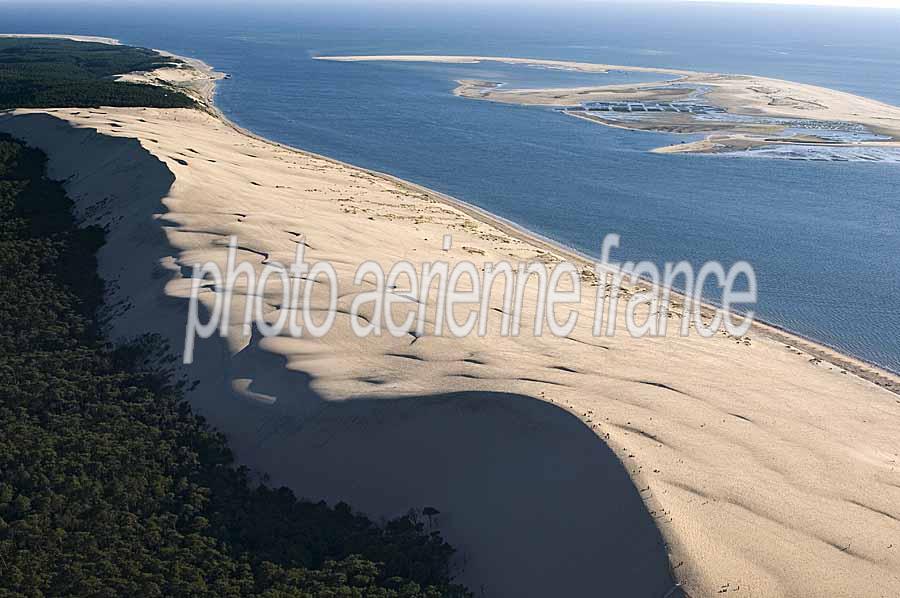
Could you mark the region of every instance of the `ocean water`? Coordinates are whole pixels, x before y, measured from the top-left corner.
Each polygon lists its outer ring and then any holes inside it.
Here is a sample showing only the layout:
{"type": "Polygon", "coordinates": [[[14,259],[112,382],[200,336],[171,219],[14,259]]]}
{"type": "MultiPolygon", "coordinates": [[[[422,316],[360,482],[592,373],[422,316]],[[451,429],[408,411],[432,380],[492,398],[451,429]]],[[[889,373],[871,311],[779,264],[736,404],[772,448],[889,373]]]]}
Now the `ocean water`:
{"type": "Polygon", "coordinates": [[[311,60],[316,55],[416,53],[508,55],[757,74],[819,84],[900,105],[900,10],[653,3],[560,5],[424,7],[411,4],[261,4],[251,9],[210,5],[188,7],[163,2],[153,6],[4,4],[1,30],[9,31],[96,34],[200,58],[232,76],[220,86],[216,103],[236,123],[277,141],[399,176],[470,202],[571,247],[596,256],[604,233],[619,232],[624,246],[614,257],[637,260],[751,261],[759,279],[759,317],[900,373],[900,164],[651,154],[647,150],[673,141],[670,136],[606,128],[544,108],[501,105],[453,97],[454,79],[471,78],[505,81],[518,88],[648,80],[643,74],[594,75],[513,66],[327,62],[311,60]]]}

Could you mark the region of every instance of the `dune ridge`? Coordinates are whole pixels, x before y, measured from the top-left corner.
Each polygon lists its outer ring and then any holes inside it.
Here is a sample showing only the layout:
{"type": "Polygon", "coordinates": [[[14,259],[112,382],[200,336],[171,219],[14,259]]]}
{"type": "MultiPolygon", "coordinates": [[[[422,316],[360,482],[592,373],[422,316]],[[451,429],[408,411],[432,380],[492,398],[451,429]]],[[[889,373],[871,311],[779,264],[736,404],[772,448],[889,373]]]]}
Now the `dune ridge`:
{"type": "MultiPolygon", "coordinates": [[[[632,339],[623,331],[611,338],[594,338],[584,317],[569,337],[357,338],[349,333],[348,296],[340,299],[337,328],[323,339],[244,337],[236,324],[227,338],[206,340],[188,376],[201,382],[189,399],[230,438],[240,460],[306,496],[344,499],[374,515],[425,501],[441,510],[441,528],[463,556],[463,581],[492,595],[676,595],[668,569],[689,595],[786,596],[900,596],[900,474],[897,470],[900,397],[844,368],[839,357],[821,359],[798,339],[755,328],[746,337],[632,339]]],[[[51,176],[64,180],[85,222],[110,226],[109,242],[99,253],[101,275],[112,282],[110,326],[119,338],[153,330],[181,349],[192,263],[209,260],[224,264],[228,235],[239,235],[244,257],[261,267],[264,260],[290,261],[301,233],[308,244],[308,259],[329,259],[345,282],[363,258],[380,261],[540,259],[552,264],[571,256],[415,186],[244,134],[215,115],[200,110],[104,109],[19,110],[0,117],[0,127],[49,153],[51,176]],[[442,252],[441,237],[452,231],[453,249],[442,252]]],[[[279,308],[276,289],[265,299],[272,318],[279,308]]],[[[231,313],[236,323],[243,305],[237,301],[231,313]]],[[[534,295],[529,295],[525,312],[535,312],[534,295]]],[[[897,377],[877,371],[889,386],[897,377]]],[[[591,313],[589,293],[580,311],[591,313]]]]}

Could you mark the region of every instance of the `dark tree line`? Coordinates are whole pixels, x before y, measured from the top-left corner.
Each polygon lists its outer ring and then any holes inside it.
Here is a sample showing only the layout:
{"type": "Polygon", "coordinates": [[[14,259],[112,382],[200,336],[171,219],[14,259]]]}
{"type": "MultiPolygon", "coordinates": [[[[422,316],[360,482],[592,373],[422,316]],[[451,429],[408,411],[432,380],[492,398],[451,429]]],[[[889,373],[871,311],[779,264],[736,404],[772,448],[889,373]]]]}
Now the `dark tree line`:
{"type": "Polygon", "coordinates": [[[171,362],[163,345],[149,337],[122,347],[111,347],[98,329],[94,314],[102,304],[102,282],[97,276],[95,253],[104,241],[102,230],[75,226],[70,202],[59,184],[44,178],[45,155],[3,135],[0,139],[0,596],[120,596],[413,597],[472,596],[451,582],[448,562],[454,550],[411,515],[379,526],[347,507],[299,501],[290,490],[252,484],[247,470],[235,466],[225,439],[192,413],[166,364],[171,362]]]}
{"type": "Polygon", "coordinates": [[[61,39],[35,38],[0,38],[0,110],[12,108],[131,106],[166,108],[192,107],[195,102],[184,94],[157,86],[113,81],[112,76],[137,71],[149,71],[173,62],[148,49],[89,42],[78,42],[61,39]]]}

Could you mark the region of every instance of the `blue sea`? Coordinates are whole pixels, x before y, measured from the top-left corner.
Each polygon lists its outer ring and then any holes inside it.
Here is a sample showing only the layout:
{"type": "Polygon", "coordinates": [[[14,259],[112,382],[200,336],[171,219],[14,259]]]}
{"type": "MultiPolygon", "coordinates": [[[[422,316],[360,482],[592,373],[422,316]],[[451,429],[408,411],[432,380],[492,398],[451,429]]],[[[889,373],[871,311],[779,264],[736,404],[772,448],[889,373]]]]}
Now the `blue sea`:
{"type": "Polygon", "coordinates": [[[547,109],[478,102],[452,96],[455,78],[474,78],[508,82],[513,87],[545,87],[648,80],[636,74],[592,75],[520,66],[326,62],[311,60],[316,55],[365,54],[473,54],[514,56],[757,74],[828,86],[900,105],[900,10],[678,3],[498,4],[491,6],[337,2],[325,4],[258,4],[251,8],[212,4],[3,4],[1,29],[6,31],[93,34],[200,58],[232,76],[220,85],[216,104],[239,125],[277,141],[392,174],[452,195],[588,254],[597,255],[602,235],[614,231],[622,236],[621,260],[752,262],[759,280],[759,317],[900,373],[900,186],[900,164],[650,154],[647,150],[673,142],[670,136],[606,128],[547,109]]]}

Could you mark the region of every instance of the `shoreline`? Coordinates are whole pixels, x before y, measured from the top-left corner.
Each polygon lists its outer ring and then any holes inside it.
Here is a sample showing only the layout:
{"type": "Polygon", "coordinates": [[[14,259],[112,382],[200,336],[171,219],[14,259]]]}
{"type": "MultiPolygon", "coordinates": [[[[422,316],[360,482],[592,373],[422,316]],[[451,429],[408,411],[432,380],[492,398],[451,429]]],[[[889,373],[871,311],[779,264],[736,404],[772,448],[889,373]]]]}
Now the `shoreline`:
{"type": "MultiPolygon", "coordinates": [[[[228,76],[201,59],[175,54],[161,49],[151,48],[158,54],[180,60],[203,76],[197,79],[200,83],[188,82],[186,86],[174,86],[184,91],[195,91],[191,95],[210,113],[231,129],[250,138],[287,150],[355,169],[430,197],[459,210],[482,223],[495,228],[523,242],[531,244],[558,255],[582,268],[588,267],[593,271],[595,258],[560,241],[549,238],[473,204],[387,173],[362,167],[324,155],[269,139],[239,125],[226,116],[215,103],[218,82],[228,76]]],[[[845,352],[819,339],[812,338],[755,316],[752,329],[847,371],[900,396],[900,373],[862,357],[845,352]]],[[[611,70],[627,70],[676,75],[677,79],[667,81],[681,81],[701,72],[673,69],[664,69],[549,60],[498,57],[434,56],[435,62],[472,63],[480,61],[499,61],[511,64],[543,64],[551,67],[573,65],[588,72],[607,72],[611,70]]],[[[122,45],[121,40],[107,37],[60,34],[0,34],[0,38],[50,38],[122,45]]],[[[401,60],[419,61],[423,56],[366,56],[314,57],[314,59],[344,62],[387,60],[401,60]]],[[[702,304],[703,314],[708,315],[720,307],[706,299],[702,304]]],[[[673,288],[670,294],[683,302],[685,294],[673,288]]]]}
{"type": "Polygon", "coordinates": [[[846,147],[865,148],[900,148],[900,107],[850,93],[814,85],[762,76],[539,59],[487,56],[406,55],[372,55],[368,56],[318,56],[314,59],[338,62],[370,62],[379,61],[472,64],[487,62],[540,66],[591,73],[626,72],[654,73],[676,77],[638,84],[615,84],[564,88],[510,89],[480,80],[461,79],[453,93],[459,97],[500,103],[552,107],[601,125],[631,130],[683,134],[702,134],[707,136],[704,141],[667,145],[651,151],[659,153],[714,153],[783,144],[819,147],[829,142],[827,137],[817,139],[810,132],[805,140],[789,134],[790,123],[773,124],[765,119],[778,119],[829,124],[862,126],[873,135],[887,136],[886,140],[857,140],[844,142],[846,147]],[[629,121],[615,118],[617,108],[607,107],[583,114],[577,113],[588,102],[604,104],[629,104],[627,112],[640,117],[629,121]],[[708,108],[705,103],[725,112],[752,120],[703,120],[708,108]],[[672,102],[697,104],[698,111],[673,108],[672,102]]]}
{"type": "MultiPolygon", "coordinates": [[[[609,575],[647,565],[646,540],[659,550],[680,584],[647,595],[667,595],[683,585],[692,595],[711,595],[727,584],[767,596],[835,594],[857,596],[873,578],[892,592],[900,589],[894,525],[884,516],[894,510],[899,399],[861,374],[844,376],[829,362],[817,365],[793,334],[790,351],[757,324],[753,337],[631,339],[620,326],[616,335],[596,340],[585,317],[568,337],[478,337],[357,338],[339,326],[325,338],[247,338],[232,326],[227,337],[203,342],[189,376],[200,382],[189,401],[231,440],[242,465],[271,474],[272,480],[329,501],[343,500],[374,516],[386,516],[399,505],[433,505],[443,511],[441,526],[465,557],[467,580],[519,591],[506,594],[545,596],[544,582],[584,583],[571,596],[597,589],[597,558],[609,575]],[[625,511],[664,534],[657,544],[651,531],[639,538],[622,522],[625,511]],[[585,460],[586,452],[607,449],[613,459],[585,460]],[[621,487],[608,481],[613,470],[627,473],[621,487]],[[498,449],[510,457],[490,470],[498,449]],[[526,531],[518,522],[543,512],[526,531]],[[618,490],[640,499],[625,504],[618,490]],[[568,414],[564,425],[553,415],[568,414]]],[[[21,110],[0,119],[0,127],[48,151],[50,176],[62,180],[90,224],[110,225],[110,239],[99,255],[101,269],[112,281],[110,303],[127,306],[111,321],[119,338],[155,331],[179,348],[193,263],[225,260],[228,237],[240,236],[245,259],[259,271],[264,260],[291,261],[299,236],[310,232],[309,260],[330,259],[347,282],[362,257],[380,262],[472,259],[472,248],[486,261],[544,259],[593,264],[593,259],[464,202],[406,181],[272,141],[244,130],[208,105],[202,110],[133,108],[21,110]],[[451,254],[441,251],[439,240],[449,230],[455,235],[451,254]]],[[[340,301],[337,317],[348,325],[351,293],[340,301]]],[[[202,294],[204,308],[215,300],[212,292],[202,294]]],[[[577,309],[586,313],[593,301],[588,297],[577,309]]]]}
{"type": "MultiPolygon", "coordinates": [[[[471,217],[523,241],[560,255],[578,266],[579,270],[587,266],[593,270],[596,259],[559,241],[547,237],[466,201],[380,171],[365,168],[324,155],[292,146],[261,136],[239,125],[227,117],[214,103],[214,92],[207,100],[215,116],[235,131],[262,142],[358,170],[429,196],[466,213],[471,217]]],[[[819,340],[808,337],[757,317],[754,321],[752,330],[757,330],[775,340],[788,344],[817,358],[830,363],[900,396],[900,372],[896,372],[860,357],[846,353],[819,340]]],[[[706,299],[703,303],[703,313],[707,314],[720,308],[706,299]]],[[[200,60],[172,55],[183,60],[194,60],[209,72],[216,72],[214,68],[200,60]]],[[[684,295],[676,289],[671,289],[672,295],[683,301],[684,295]]]]}

